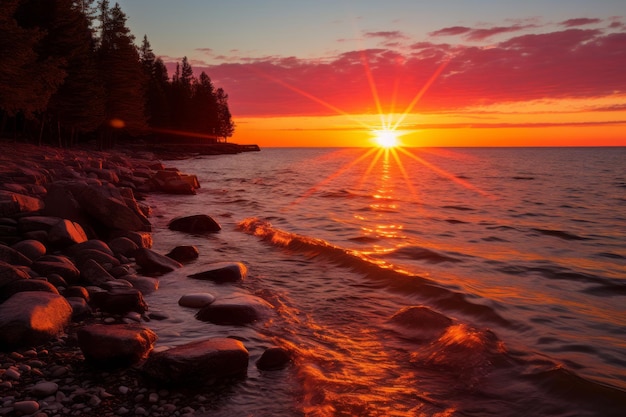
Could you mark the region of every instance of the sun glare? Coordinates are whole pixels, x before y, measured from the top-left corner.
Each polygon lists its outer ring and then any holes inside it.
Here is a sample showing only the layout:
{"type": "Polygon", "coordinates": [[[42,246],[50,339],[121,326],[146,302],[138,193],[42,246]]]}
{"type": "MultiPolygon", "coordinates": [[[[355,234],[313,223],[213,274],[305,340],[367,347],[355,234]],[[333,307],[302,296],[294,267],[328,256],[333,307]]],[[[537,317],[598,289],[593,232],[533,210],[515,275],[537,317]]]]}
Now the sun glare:
{"type": "Polygon", "coordinates": [[[384,129],[386,130],[380,130],[374,131],[376,145],[382,148],[393,148],[399,145],[398,138],[398,134],[395,130],[390,130],[384,129]]]}

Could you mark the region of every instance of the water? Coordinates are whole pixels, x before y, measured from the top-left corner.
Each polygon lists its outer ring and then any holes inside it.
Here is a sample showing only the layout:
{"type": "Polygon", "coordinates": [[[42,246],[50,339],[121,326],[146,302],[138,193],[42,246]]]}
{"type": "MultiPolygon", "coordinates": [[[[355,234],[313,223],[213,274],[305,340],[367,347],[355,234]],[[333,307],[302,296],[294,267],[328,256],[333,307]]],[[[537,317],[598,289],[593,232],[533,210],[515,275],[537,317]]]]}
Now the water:
{"type": "Polygon", "coordinates": [[[161,277],[161,289],[147,297],[150,307],[168,313],[168,320],[150,322],[165,346],[208,337],[234,337],[242,340],[252,355],[247,379],[219,390],[210,415],[293,416],[623,416],[626,409],[626,148],[416,149],[396,153],[361,149],[293,149],[197,158],[170,163],[184,172],[197,174],[202,185],[197,196],[151,195],[148,202],[155,206],[155,250],[165,253],[178,244],[193,244],[201,251],[200,259],[182,269],[161,277]],[[208,290],[219,297],[240,293],[256,294],[275,307],[271,318],[247,327],[219,326],[195,320],[194,311],[176,305],[181,294],[208,290]],[[186,278],[211,262],[242,261],[249,269],[249,277],[239,285],[221,285],[186,278]],[[211,215],[223,225],[220,233],[202,237],[168,231],[166,225],[173,217],[200,213],[211,215]],[[271,345],[284,346],[296,354],[294,365],[282,371],[259,372],[253,362],[271,345]],[[396,313],[415,305],[423,308],[396,313]]]}

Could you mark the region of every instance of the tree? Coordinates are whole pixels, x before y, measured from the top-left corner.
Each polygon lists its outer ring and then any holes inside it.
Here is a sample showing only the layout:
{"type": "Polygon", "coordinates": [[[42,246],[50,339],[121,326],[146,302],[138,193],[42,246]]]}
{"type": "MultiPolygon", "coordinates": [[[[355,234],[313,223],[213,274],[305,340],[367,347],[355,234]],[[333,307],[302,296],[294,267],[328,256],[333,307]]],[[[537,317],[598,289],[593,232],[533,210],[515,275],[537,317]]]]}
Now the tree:
{"type": "Polygon", "coordinates": [[[0,134],[3,131],[8,117],[14,117],[20,114],[27,118],[33,118],[37,112],[41,112],[45,110],[51,97],[65,77],[66,73],[61,67],[61,61],[54,57],[43,57],[39,55],[37,50],[44,33],[35,26],[21,26],[15,17],[18,10],[18,0],[3,0],[0,4],[0,60],[0,110],[2,114],[2,121],[0,125],[0,134]]]}
{"type": "Polygon", "coordinates": [[[233,135],[235,129],[235,125],[232,118],[228,105],[228,96],[221,87],[216,90],[217,112],[218,125],[216,134],[221,137],[225,140],[233,135]]]}
{"type": "Polygon", "coordinates": [[[139,50],[140,59],[147,82],[146,90],[145,94],[147,122],[150,127],[169,127],[170,123],[170,108],[168,102],[167,93],[169,89],[169,83],[167,71],[165,65],[161,59],[156,57],[153,51],[146,35],[145,34],[139,50]]]}
{"type": "Polygon", "coordinates": [[[114,128],[123,128],[132,135],[136,135],[144,131],[146,127],[145,102],[144,95],[146,80],[137,49],[133,43],[134,37],[126,25],[126,16],[117,3],[113,8],[109,8],[107,0],[103,0],[100,4],[100,21],[101,25],[100,44],[98,49],[99,67],[105,90],[105,123],[114,128]]]}

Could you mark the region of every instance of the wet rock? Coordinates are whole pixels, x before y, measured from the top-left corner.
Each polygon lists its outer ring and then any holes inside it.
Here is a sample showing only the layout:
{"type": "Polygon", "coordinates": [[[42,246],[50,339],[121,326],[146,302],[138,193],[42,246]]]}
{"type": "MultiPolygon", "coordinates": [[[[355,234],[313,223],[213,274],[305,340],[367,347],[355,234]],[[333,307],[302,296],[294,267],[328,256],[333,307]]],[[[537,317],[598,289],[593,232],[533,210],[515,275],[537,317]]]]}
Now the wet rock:
{"type": "Polygon", "coordinates": [[[21,253],[32,261],[46,254],[46,248],[44,244],[39,241],[30,239],[26,239],[16,243],[11,247],[21,253]]]}
{"type": "Polygon", "coordinates": [[[166,256],[170,257],[178,262],[183,263],[189,262],[198,258],[199,254],[198,249],[194,246],[188,245],[183,246],[178,246],[171,250],[166,256]]]}
{"type": "Polygon", "coordinates": [[[87,360],[99,366],[127,366],[138,362],[146,357],[153,348],[154,343],[157,339],[157,335],[152,331],[141,326],[124,324],[118,325],[109,325],[96,324],[82,327],[78,332],[78,342],[81,350],[87,360]]]}
{"type": "Polygon", "coordinates": [[[175,218],[168,224],[168,228],[171,230],[184,232],[194,234],[203,234],[221,231],[221,226],[213,219],[209,215],[200,214],[196,215],[175,218]]]}
{"type": "Polygon", "coordinates": [[[260,298],[249,295],[239,295],[232,297],[221,299],[203,307],[195,316],[199,320],[221,325],[244,325],[252,323],[268,316],[272,308],[270,304],[260,298]]]}
{"type": "Polygon", "coordinates": [[[126,237],[133,241],[139,248],[151,248],[153,244],[152,235],[147,232],[125,231],[118,231],[120,230],[111,232],[110,236],[111,238],[120,237],[126,237]]]}
{"type": "Polygon", "coordinates": [[[271,347],[266,349],[260,358],[257,360],[256,365],[258,369],[268,371],[273,370],[277,370],[285,368],[291,361],[291,356],[289,352],[285,349],[278,347],[271,347]]]}
{"type": "Polygon", "coordinates": [[[72,310],[68,302],[61,295],[45,292],[33,292],[29,291],[15,294],[0,306],[0,345],[12,347],[12,346],[33,345],[39,344],[60,334],[69,323],[71,318],[72,310]]]}
{"type": "Polygon", "coordinates": [[[32,264],[32,260],[13,248],[2,244],[0,244],[0,261],[2,261],[14,265],[30,266],[32,264]]]}
{"type": "Polygon", "coordinates": [[[207,293],[193,293],[191,294],[186,294],[181,297],[178,302],[179,306],[194,308],[201,308],[214,302],[216,298],[213,294],[207,293]]]}
{"type": "Polygon", "coordinates": [[[166,273],[182,267],[182,264],[170,258],[146,248],[140,248],[135,253],[135,261],[146,273],[166,273]]]}
{"type": "Polygon", "coordinates": [[[151,177],[151,181],[157,190],[163,192],[173,194],[184,194],[191,195],[196,194],[196,189],[200,187],[199,183],[195,175],[190,175],[182,174],[174,170],[159,170],[151,177]]]}
{"type": "Polygon", "coordinates": [[[92,285],[101,286],[106,282],[116,279],[104,269],[99,263],[92,259],[87,259],[82,265],[80,271],[82,280],[88,285],[92,285]]]}
{"type": "Polygon", "coordinates": [[[208,265],[208,269],[202,272],[190,275],[188,277],[201,280],[210,280],[217,283],[236,282],[243,280],[247,274],[247,269],[244,264],[237,262],[222,262],[208,265]]]}
{"type": "Polygon", "coordinates": [[[248,351],[240,341],[227,338],[216,338],[192,342],[187,344],[174,347],[165,351],[152,353],[144,364],[143,369],[149,376],[165,383],[176,384],[190,384],[207,383],[228,376],[244,375],[247,370],[249,355],[248,351]]]}
{"type": "Polygon", "coordinates": [[[66,296],[66,300],[70,305],[72,309],[72,320],[80,320],[85,318],[91,316],[92,312],[91,308],[85,299],[81,297],[66,296]]]}
{"type": "MultiPolygon", "coordinates": [[[[118,287],[116,288],[112,288],[108,291],[96,292],[90,294],[94,304],[103,311],[113,314],[124,314],[130,311],[134,311],[140,313],[144,313],[148,307],[141,292],[135,288],[123,287],[118,287]]],[[[110,281],[109,283],[116,282],[114,281],[110,281]]]]}
{"type": "Polygon", "coordinates": [[[107,253],[94,249],[85,249],[73,256],[77,266],[82,269],[87,261],[94,261],[106,269],[111,269],[115,266],[119,266],[120,262],[117,258],[107,253]]]}
{"type": "Polygon", "coordinates": [[[402,337],[413,339],[427,340],[435,338],[442,334],[453,322],[450,318],[427,307],[423,306],[410,306],[402,309],[392,316],[390,321],[400,333],[402,337]]]}
{"type": "Polygon", "coordinates": [[[66,249],[65,251],[69,256],[74,257],[79,256],[83,252],[87,250],[96,250],[102,252],[111,256],[114,256],[114,253],[109,246],[104,241],[96,239],[90,239],[90,240],[74,245],[66,249]]]}
{"type": "Polygon", "coordinates": [[[156,291],[159,287],[159,280],[155,278],[135,275],[131,274],[119,278],[119,279],[128,281],[133,287],[139,290],[144,294],[148,294],[156,291]]]}

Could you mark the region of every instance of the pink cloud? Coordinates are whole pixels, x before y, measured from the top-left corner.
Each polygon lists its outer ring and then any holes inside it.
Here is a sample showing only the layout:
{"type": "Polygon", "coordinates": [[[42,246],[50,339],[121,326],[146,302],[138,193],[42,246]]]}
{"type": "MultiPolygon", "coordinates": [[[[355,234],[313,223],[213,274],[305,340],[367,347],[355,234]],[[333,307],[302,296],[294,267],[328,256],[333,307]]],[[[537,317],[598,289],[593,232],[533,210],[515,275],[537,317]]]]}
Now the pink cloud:
{"type": "Polygon", "coordinates": [[[472,29],[468,27],[460,26],[452,26],[454,27],[449,27],[437,30],[429,33],[430,36],[453,36],[465,34],[472,31],[472,29]]]}
{"type": "Polygon", "coordinates": [[[380,31],[376,32],[367,32],[365,33],[365,37],[372,38],[383,38],[387,40],[391,40],[406,39],[406,37],[402,32],[398,31],[380,31]]]}
{"type": "Polygon", "coordinates": [[[471,106],[551,98],[579,98],[603,96],[626,92],[626,32],[605,33],[599,30],[573,28],[555,32],[521,35],[484,47],[417,42],[413,43],[408,51],[401,52],[387,47],[358,51],[349,51],[327,59],[309,60],[296,57],[275,57],[253,58],[203,67],[194,67],[196,72],[206,71],[217,86],[222,87],[229,93],[232,113],[236,116],[303,115],[335,114],[338,109],[347,113],[377,112],[369,79],[374,80],[377,94],[385,111],[403,111],[413,100],[429,79],[445,61],[449,62],[415,107],[415,111],[452,111],[471,106]],[[366,71],[367,67],[371,72],[370,78],[366,71]]]}
{"type": "Polygon", "coordinates": [[[569,19],[560,23],[560,25],[567,27],[575,27],[587,25],[596,24],[602,22],[602,20],[601,19],[593,18],[572,18],[574,19],[569,19]]]}

